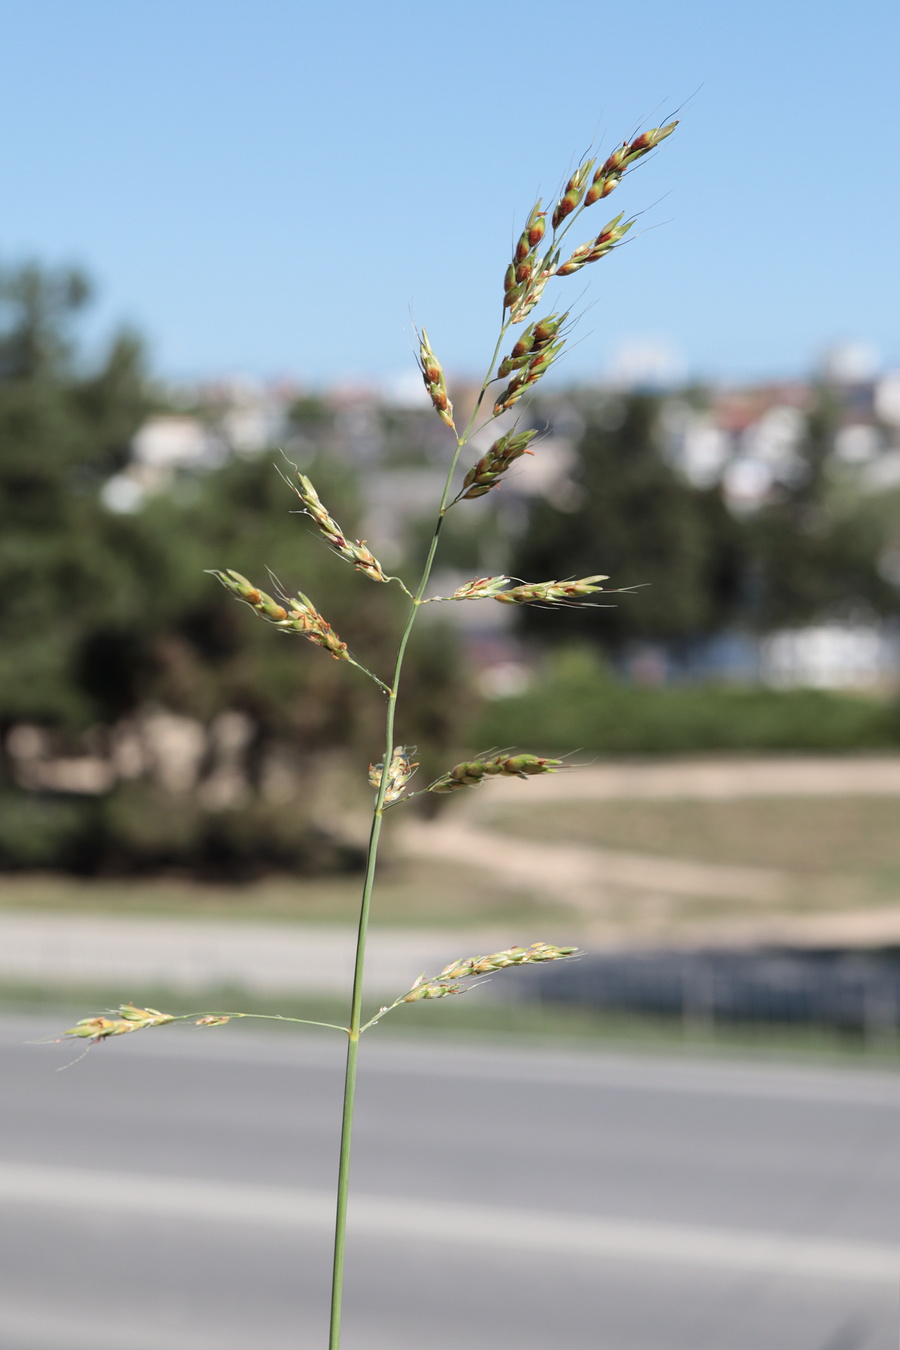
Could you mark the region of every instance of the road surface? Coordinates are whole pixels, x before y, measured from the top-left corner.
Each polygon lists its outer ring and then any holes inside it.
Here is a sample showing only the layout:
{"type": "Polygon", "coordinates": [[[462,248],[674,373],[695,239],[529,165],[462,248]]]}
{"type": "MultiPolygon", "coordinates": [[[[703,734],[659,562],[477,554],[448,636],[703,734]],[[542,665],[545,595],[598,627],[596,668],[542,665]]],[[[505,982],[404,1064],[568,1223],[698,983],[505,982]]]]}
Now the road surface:
{"type": "MultiPolygon", "coordinates": [[[[900,1077],[884,1072],[805,1069],[403,1039],[375,1033],[363,1045],[347,1276],[346,1350],[505,1350],[897,1350],[900,1278],[900,1077]]],[[[79,1047],[22,1044],[49,1028],[9,1018],[0,1024],[4,1092],[0,1138],[0,1350],[324,1350],[343,1036],[261,1033],[242,1028],[167,1027],[102,1045],[61,1073],[79,1047]]]]}

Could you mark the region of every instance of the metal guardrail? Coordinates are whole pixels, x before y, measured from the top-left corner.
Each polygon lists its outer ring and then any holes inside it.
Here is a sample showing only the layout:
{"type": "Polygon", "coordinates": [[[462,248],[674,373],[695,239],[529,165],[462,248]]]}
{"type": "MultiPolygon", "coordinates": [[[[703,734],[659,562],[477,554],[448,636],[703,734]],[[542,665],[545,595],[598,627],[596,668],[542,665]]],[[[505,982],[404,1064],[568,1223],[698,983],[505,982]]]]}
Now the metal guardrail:
{"type": "Polygon", "coordinates": [[[609,1011],[637,1013],[682,1019],[686,1027],[711,1028],[717,1023],[825,1027],[877,1038],[900,1036],[900,951],[861,953],[844,951],[761,948],[748,950],[642,951],[587,955],[576,962],[507,975],[510,991],[516,998],[609,1011]]]}

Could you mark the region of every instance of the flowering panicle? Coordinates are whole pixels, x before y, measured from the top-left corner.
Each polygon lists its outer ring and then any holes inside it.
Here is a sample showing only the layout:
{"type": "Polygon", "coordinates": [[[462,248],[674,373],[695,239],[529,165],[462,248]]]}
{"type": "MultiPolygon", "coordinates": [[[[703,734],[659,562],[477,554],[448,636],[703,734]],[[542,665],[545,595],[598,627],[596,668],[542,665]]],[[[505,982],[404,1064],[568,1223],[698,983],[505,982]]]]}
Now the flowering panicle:
{"type": "Polygon", "coordinates": [[[425,385],[433,405],[444,423],[455,432],[452,404],[448,398],[443,368],[432,350],[425,328],[416,334],[419,338],[418,361],[425,385]]]}
{"type": "MultiPolygon", "coordinates": [[[[384,806],[392,805],[402,799],[407,784],[420,765],[411,758],[416,752],[416,746],[396,746],[393,750],[388,773],[388,782],[384,800],[384,806]]],[[[380,787],[384,766],[383,762],[369,765],[368,782],[376,790],[380,787]]]]}
{"type": "Polygon", "coordinates": [[[378,582],[387,582],[391,579],[385,575],[381,566],[366,546],[365,541],[350,541],[324,507],[310,479],[302,473],[296,472],[297,485],[286,479],[303,504],[305,512],[314,522],[319,532],[335,553],[351,562],[356,569],[378,582]]]}
{"type": "Polygon", "coordinates": [[[539,774],[556,772],[563,763],[558,759],[542,758],[529,753],[510,755],[503,752],[488,758],[481,758],[457,764],[428,787],[427,791],[439,794],[447,794],[469,787],[480,786],[485,777],[498,776],[525,778],[539,774]]]}
{"type": "Polygon", "coordinates": [[[527,447],[538,433],[536,429],[517,433],[509,433],[496,440],[487,452],[469,471],[464,479],[463,488],[457,500],[472,499],[483,495],[499,485],[500,479],[517,459],[526,454],[531,455],[535,453],[527,447]]]}
{"type": "Polygon", "coordinates": [[[141,1008],[131,1004],[122,1004],[115,1010],[120,1016],[113,1018],[100,1016],[81,1020],[73,1027],[64,1032],[64,1036],[86,1039],[93,1044],[110,1037],[126,1034],[146,1028],[173,1022],[175,1017],[151,1008],[141,1008]]]}
{"type": "Polygon", "coordinates": [[[305,595],[300,593],[294,598],[284,597],[284,605],[257,588],[233,568],[225,571],[211,570],[211,575],[215,576],[231,593],[251,606],[262,617],[283,631],[301,633],[312,642],[328,651],[334,659],[352,661],[346,645],[338,636],[305,595]]]}
{"type": "Polygon", "coordinates": [[[397,1002],[408,1003],[429,999],[433,999],[465,992],[462,981],[513,966],[541,963],[576,956],[578,948],[555,946],[544,943],[535,943],[528,947],[515,946],[496,953],[458,960],[445,967],[438,976],[428,979],[423,975],[416,980],[410,990],[397,1002]]]}

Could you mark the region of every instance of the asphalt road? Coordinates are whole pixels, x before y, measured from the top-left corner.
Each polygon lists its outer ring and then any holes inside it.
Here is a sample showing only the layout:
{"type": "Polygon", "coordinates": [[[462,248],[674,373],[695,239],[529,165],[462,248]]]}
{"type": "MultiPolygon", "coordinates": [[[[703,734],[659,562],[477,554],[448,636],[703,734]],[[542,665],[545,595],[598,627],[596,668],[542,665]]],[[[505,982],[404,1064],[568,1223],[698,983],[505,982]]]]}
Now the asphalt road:
{"type": "MultiPolygon", "coordinates": [[[[363,1045],[347,1276],[346,1350],[482,1350],[897,1350],[900,1286],[900,1077],[885,1073],[799,1069],[396,1040],[374,1034],[363,1045]]],[[[330,1237],[343,1038],[298,1033],[263,1036],[243,1028],[162,1028],[98,1047],[62,1073],[76,1047],[23,1045],[49,1029],[10,1019],[0,1024],[3,1100],[0,1133],[0,1350],[325,1350],[330,1237]]]]}

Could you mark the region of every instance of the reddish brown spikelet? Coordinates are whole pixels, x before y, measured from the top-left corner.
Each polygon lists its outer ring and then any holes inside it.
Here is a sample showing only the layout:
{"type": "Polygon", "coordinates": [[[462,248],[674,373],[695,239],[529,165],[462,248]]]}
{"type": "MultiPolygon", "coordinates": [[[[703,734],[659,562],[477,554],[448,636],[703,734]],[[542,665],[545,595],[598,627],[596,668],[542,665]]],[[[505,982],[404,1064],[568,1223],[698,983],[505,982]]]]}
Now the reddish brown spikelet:
{"type": "Polygon", "coordinates": [[[418,361],[425,385],[434,407],[445,424],[453,430],[455,429],[452,413],[452,405],[447,394],[443,370],[430,345],[427,333],[423,328],[419,334],[419,346],[418,361]]]}

